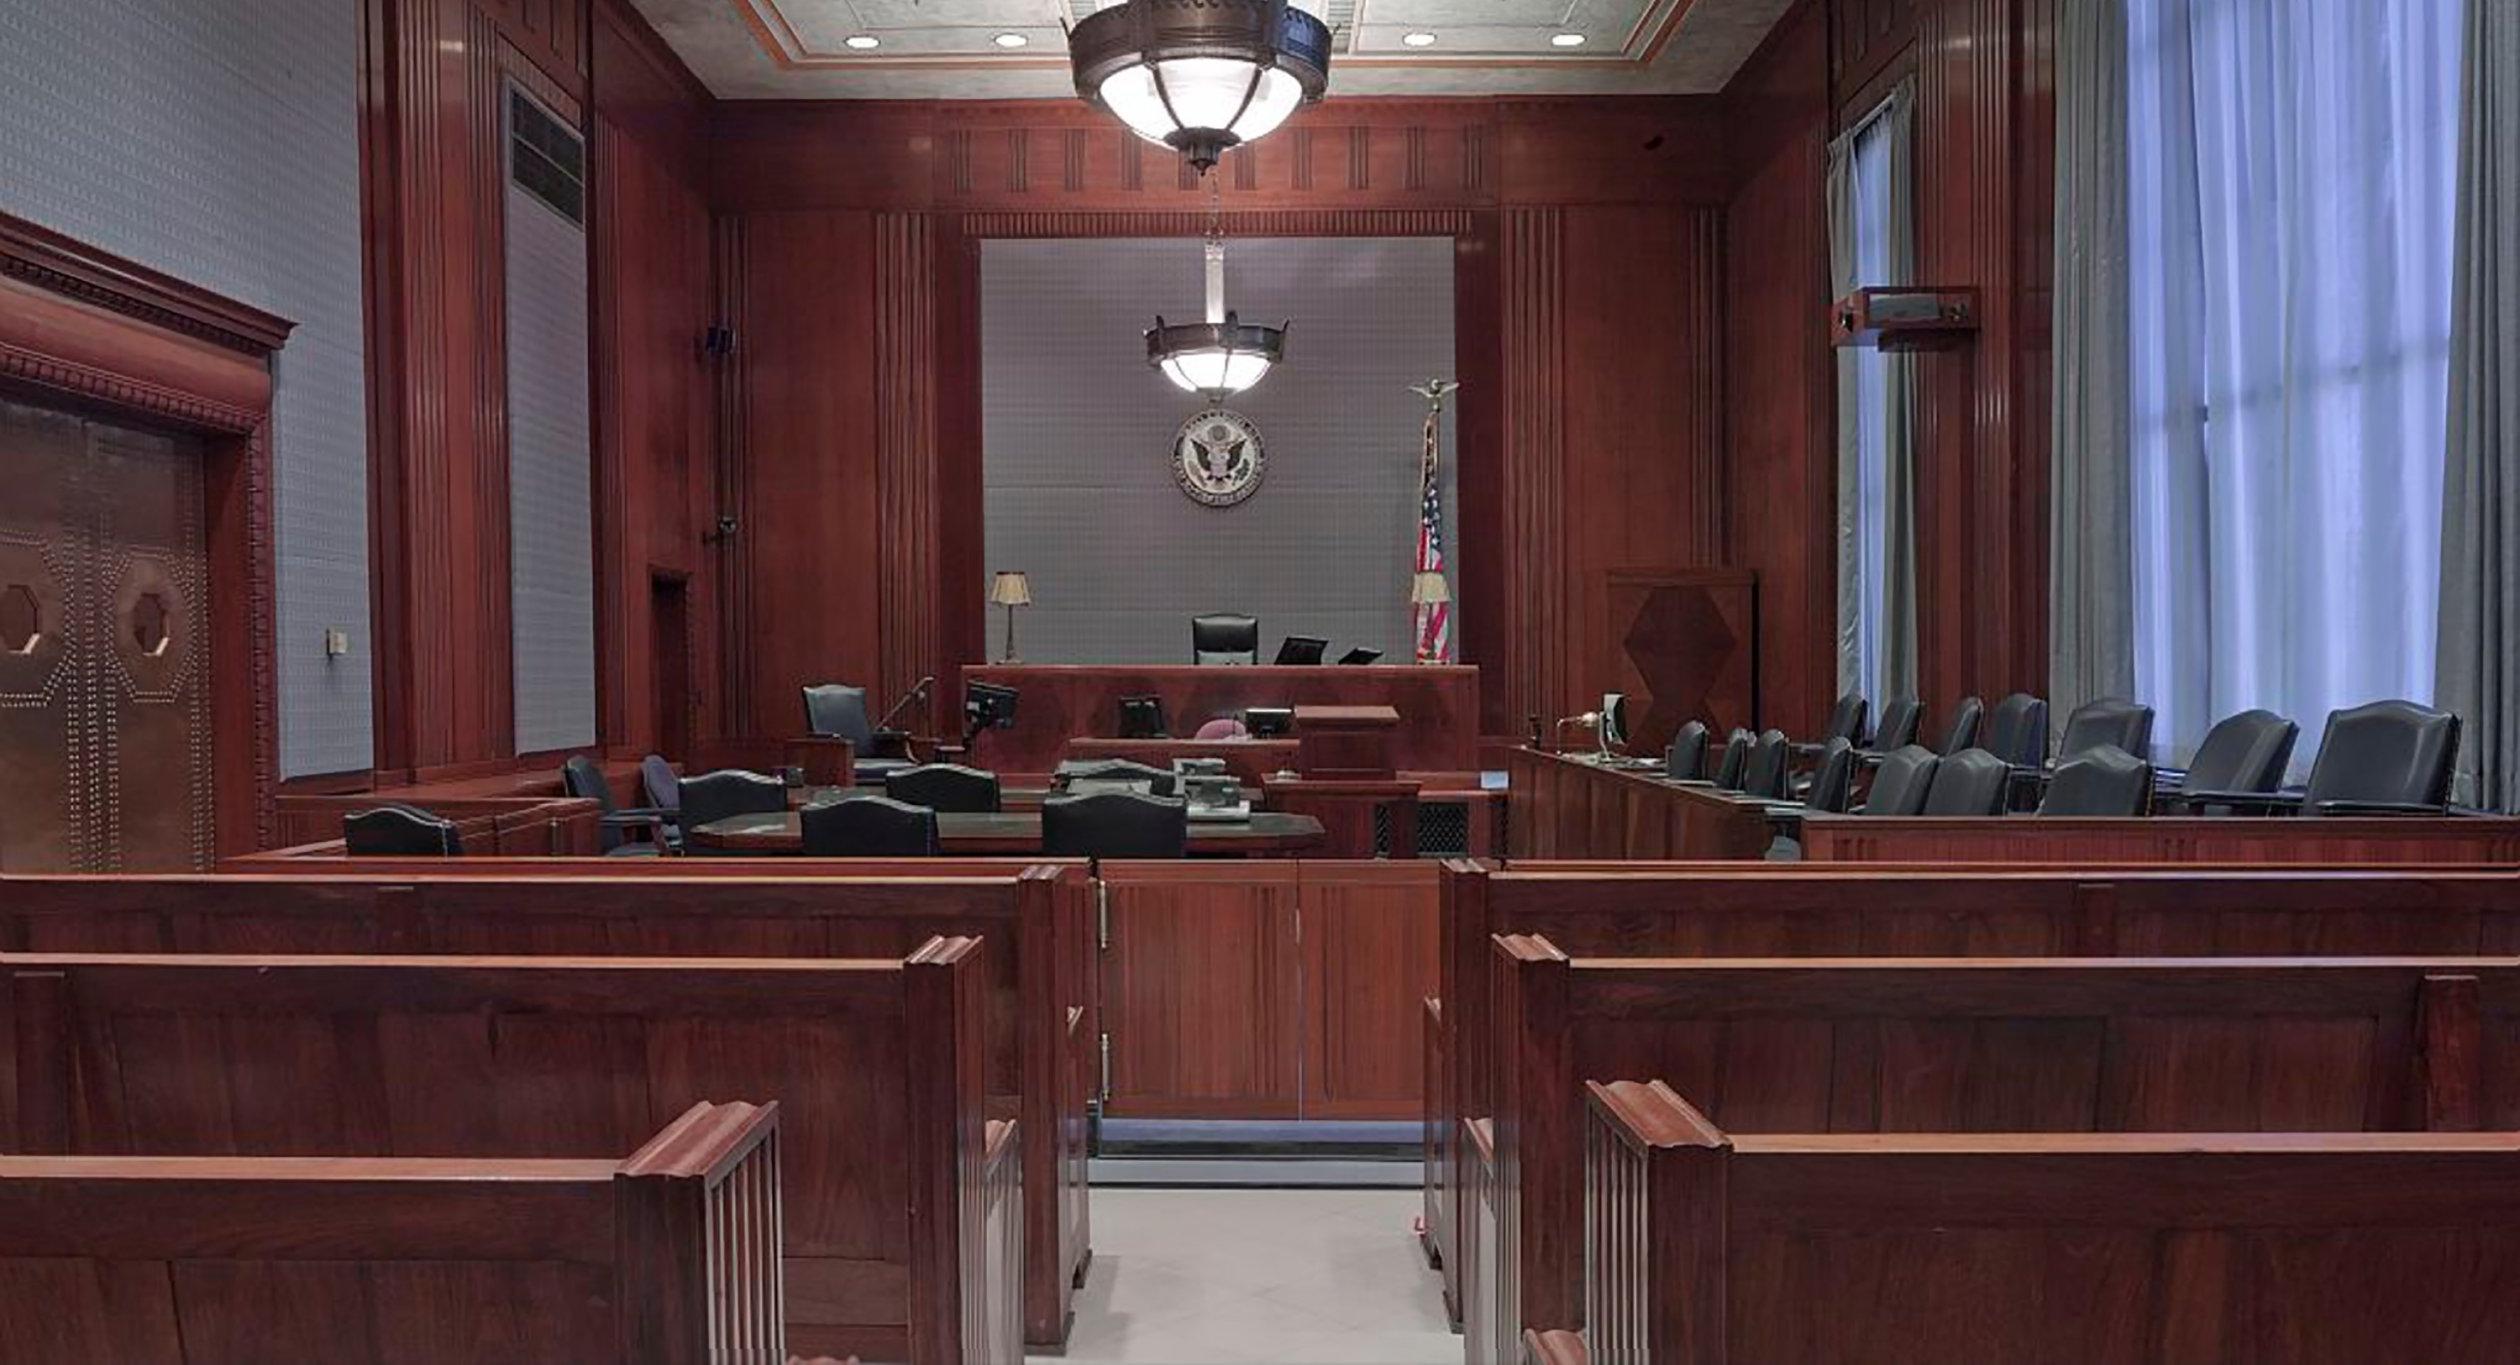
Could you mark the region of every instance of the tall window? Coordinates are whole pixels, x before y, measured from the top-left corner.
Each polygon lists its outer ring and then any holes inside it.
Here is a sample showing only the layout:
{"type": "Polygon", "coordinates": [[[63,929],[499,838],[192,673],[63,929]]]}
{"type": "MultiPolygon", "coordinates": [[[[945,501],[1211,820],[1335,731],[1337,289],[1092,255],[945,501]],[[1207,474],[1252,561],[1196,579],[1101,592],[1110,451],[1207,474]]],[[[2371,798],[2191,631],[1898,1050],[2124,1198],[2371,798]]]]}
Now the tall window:
{"type": "Polygon", "coordinates": [[[2157,737],[2169,758],[2185,758],[2217,717],[2260,705],[2295,718],[2313,740],[2329,710],[2384,697],[2431,699],[2437,611],[2463,0],[2128,0],[2131,346],[2137,694],[2158,708],[2157,737]]]}
{"type": "MultiPolygon", "coordinates": [[[[1854,507],[1843,519],[1846,553],[1854,567],[1852,620],[1845,622],[1847,663],[1852,687],[1878,702],[1889,697],[1895,682],[1887,676],[1890,570],[1889,558],[1891,481],[1889,471],[1892,407],[1892,356],[1868,346],[1847,352],[1846,362],[1853,370],[1854,507]]],[[[1851,189],[1855,271],[1853,288],[1903,284],[1892,264],[1892,146],[1896,121],[1885,107],[1855,131],[1851,159],[1851,189]]]]}

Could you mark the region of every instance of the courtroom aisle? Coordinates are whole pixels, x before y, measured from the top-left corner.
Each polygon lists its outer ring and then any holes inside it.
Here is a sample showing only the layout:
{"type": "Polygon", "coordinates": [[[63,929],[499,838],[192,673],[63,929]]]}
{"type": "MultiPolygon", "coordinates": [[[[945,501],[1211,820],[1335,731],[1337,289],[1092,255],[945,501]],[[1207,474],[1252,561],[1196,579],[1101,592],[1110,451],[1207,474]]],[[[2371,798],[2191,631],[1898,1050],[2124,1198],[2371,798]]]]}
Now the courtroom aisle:
{"type": "Polygon", "coordinates": [[[1078,1365],[1459,1365],[1462,1342],[1446,1325],[1438,1276],[1426,1266],[1411,1228],[1423,1201],[1417,1190],[1163,1189],[1098,1187],[1093,1191],[1092,1234],[1096,1255],[1087,1289],[1077,1297],[1075,1323],[1067,1355],[1032,1358],[1078,1365]]]}

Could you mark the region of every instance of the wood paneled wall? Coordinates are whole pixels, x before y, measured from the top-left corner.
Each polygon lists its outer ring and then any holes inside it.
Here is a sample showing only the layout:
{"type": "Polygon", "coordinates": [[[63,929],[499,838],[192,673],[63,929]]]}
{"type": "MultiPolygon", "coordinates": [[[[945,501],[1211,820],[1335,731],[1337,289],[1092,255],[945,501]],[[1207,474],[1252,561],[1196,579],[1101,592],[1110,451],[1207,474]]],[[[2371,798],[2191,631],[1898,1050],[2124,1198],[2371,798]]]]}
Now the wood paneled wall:
{"type": "MultiPolygon", "coordinates": [[[[1203,195],[1174,162],[1083,105],[1046,102],[720,105],[711,149],[724,311],[738,335],[725,482],[742,504],[727,603],[728,726],[739,736],[792,733],[800,683],[839,678],[871,683],[887,704],[918,677],[985,656],[977,355],[978,241],[991,236],[1198,235],[1203,195]]],[[[1461,589],[1466,659],[1486,668],[1483,729],[1517,732],[1525,715],[1561,715],[1612,671],[1623,640],[1588,625],[1584,604],[1610,571],[1724,563],[1729,551],[1720,429],[1725,167],[1720,104],[1714,100],[1353,100],[1329,103],[1220,167],[1230,231],[1238,235],[1446,235],[1457,241],[1461,589]]]]}

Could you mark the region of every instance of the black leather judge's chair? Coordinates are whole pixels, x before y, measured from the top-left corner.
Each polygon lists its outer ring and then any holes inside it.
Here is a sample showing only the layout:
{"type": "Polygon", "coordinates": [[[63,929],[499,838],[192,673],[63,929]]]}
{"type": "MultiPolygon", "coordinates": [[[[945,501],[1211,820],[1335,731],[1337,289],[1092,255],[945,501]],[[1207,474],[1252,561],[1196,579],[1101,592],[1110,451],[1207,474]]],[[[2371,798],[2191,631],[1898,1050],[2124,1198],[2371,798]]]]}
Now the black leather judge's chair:
{"type": "Polygon", "coordinates": [[[994,773],[955,764],[930,764],[891,773],[885,780],[885,795],[895,801],[940,812],[993,813],[1002,810],[1001,782],[994,773]]]}
{"type": "Polygon", "coordinates": [[[1943,757],[1937,766],[1922,813],[1927,816],[1995,816],[2003,811],[2013,768],[1987,750],[1971,748],[1943,757]]]}
{"type": "Polygon", "coordinates": [[[601,846],[606,856],[655,856],[663,850],[667,813],[657,809],[619,807],[601,767],[582,754],[565,761],[562,774],[564,789],[569,796],[596,801],[598,806],[601,846]]]}
{"type": "Polygon", "coordinates": [[[1709,735],[1707,728],[1702,722],[1690,720],[1679,727],[1666,751],[1665,762],[1665,777],[1679,781],[1699,781],[1704,779],[1709,735]]]}
{"type": "Polygon", "coordinates": [[[412,806],[390,803],[346,814],[343,821],[345,852],[351,856],[367,857],[462,856],[460,833],[454,823],[412,806]]]}
{"type": "MultiPolygon", "coordinates": [[[[679,780],[679,800],[682,828],[687,831],[715,821],[741,815],[785,813],[787,806],[787,789],[779,779],[739,769],[727,769],[679,780]]],[[[686,839],[687,848],[696,853],[701,849],[686,839]]]]}
{"type": "Polygon", "coordinates": [[[1852,743],[1842,737],[1833,737],[1823,744],[1819,761],[1804,799],[1804,807],[1811,812],[1842,814],[1848,810],[1851,800],[1856,751],[1852,743]]]}
{"type": "Polygon", "coordinates": [[[1882,757],[1865,802],[1857,813],[1870,816],[1913,816],[1923,813],[1941,759],[1930,750],[1916,745],[1909,744],[1882,757]]]}
{"type": "Polygon", "coordinates": [[[1750,753],[1756,742],[1752,733],[1745,729],[1736,728],[1729,734],[1714,768],[1712,777],[1713,785],[1721,791],[1740,792],[1745,780],[1750,753]]]}
{"type": "Polygon", "coordinates": [[[882,796],[863,794],[812,803],[799,812],[802,852],[811,857],[924,857],[938,854],[937,810],[882,796]]]}
{"type": "Polygon", "coordinates": [[[1185,856],[1188,834],[1187,803],[1179,799],[1120,792],[1105,792],[1086,795],[1055,795],[1045,798],[1042,809],[1043,854],[1056,857],[1177,859],[1185,856]]]}
{"type": "Polygon", "coordinates": [[[2212,801],[2213,793],[2240,793],[2254,798],[2279,790],[2300,734],[2297,723],[2269,711],[2254,708],[2223,719],[2210,728],[2181,780],[2175,799],[2178,805],[2198,814],[2229,810],[2227,804],[2212,801]]]}
{"type": "Polygon", "coordinates": [[[855,781],[866,784],[880,783],[892,771],[914,766],[898,733],[878,734],[871,721],[864,688],[840,684],[820,684],[802,688],[808,734],[849,739],[855,752],[855,781]]]}
{"type": "Polygon", "coordinates": [[[2403,700],[2386,700],[2332,713],[2302,801],[2303,815],[2403,815],[2446,814],[2462,726],[2457,715],[2403,700]]]}
{"type": "Polygon", "coordinates": [[[1984,714],[1984,707],[1981,699],[1975,696],[1966,696],[1957,703],[1939,744],[1933,747],[1938,755],[1948,756],[1975,746],[1984,714]]]}
{"type": "Polygon", "coordinates": [[[1195,616],[1192,621],[1194,664],[1257,664],[1259,647],[1259,623],[1256,617],[1235,613],[1213,613],[1195,616]]]}
{"type": "Polygon", "coordinates": [[[2037,814],[2054,817],[2131,817],[2149,814],[2153,787],[2153,765],[2113,745],[2103,744],[2087,748],[2058,765],[2047,786],[2037,814]]]}
{"type": "Polygon", "coordinates": [[[1915,744],[1922,713],[1921,704],[1913,698],[1894,698],[1884,704],[1879,725],[1870,742],[1870,748],[1880,754],[1915,744]]]}
{"type": "Polygon", "coordinates": [[[2155,714],[2152,707],[2122,698],[2104,698],[2082,704],[2069,715],[2058,745],[2057,756],[2060,763],[2105,746],[2115,748],[2130,756],[2140,757],[2149,754],[2155,714]]]}
{"type": "Polygon", "coordinates": [[[1771,729],[1758,736],[1744,765],[1739,790],[1746,796],[1772,801],[1781,801],[1787,796],[1790,771],[1791,743],[1781,730],[1771,729]]]}

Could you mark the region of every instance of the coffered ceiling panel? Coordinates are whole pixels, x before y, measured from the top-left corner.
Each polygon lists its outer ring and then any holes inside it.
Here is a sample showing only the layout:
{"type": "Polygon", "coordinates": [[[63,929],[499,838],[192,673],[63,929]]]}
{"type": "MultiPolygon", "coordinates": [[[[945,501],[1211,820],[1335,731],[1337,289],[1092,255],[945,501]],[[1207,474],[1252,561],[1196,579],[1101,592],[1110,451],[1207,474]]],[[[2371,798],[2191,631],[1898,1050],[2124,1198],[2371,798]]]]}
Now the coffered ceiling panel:
{"type": "MultiPolygon", "coordinates": [[[[1295,0],[1332,25],[1336,50],[1330,94],[1434,95],[1708,93],[1721,89],[1793,0],[1295,0]]],[[[1065,58],[1065,25],[1119,0],[634,0],[639,9],[718,95],[729,98],[1059,98],[1072,96],[1065,58]]]]}

